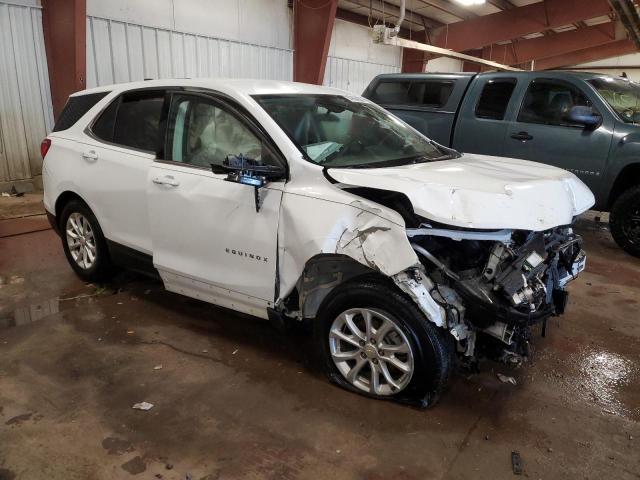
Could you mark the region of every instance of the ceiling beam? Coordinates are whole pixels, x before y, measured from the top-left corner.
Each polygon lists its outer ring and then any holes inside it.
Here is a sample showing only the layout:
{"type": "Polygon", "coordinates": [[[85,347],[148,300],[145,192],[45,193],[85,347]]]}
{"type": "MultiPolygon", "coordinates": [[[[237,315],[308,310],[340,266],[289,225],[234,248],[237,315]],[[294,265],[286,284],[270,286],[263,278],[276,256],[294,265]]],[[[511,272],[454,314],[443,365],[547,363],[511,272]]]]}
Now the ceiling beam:
{"type": "MultiPolygon", "coordinates": [[[[382,0],[367,0],[345,0],[345,2],[359,7],[365,8],[367,12],[371,9],[372,12],[378,14],[381,20],[384,14],[385,21],[388,22],[391,16],[393,19],[392,23],[398,20],[400,14],[400,10],[398,6],[385,2],[382,0]]],[[[410,22],[418,26],[427,25],[429,29],[443,27],[442,23],[414,12],[407,9],[405,17],[405,23],[410,22]]]]}
{"type": "MultiPolygon", "coordinates": [[[[613,21],[609,23],[587,27],[537,38],[519,41],[514,43],[503,45],[492,45],[483,48],[483,58],[510,65],[515,65],[530,62],[534,60],[561,55],[588,48],[599,46],[616,40],[616,25],[613,21]]],[[[624,31],[618,31],[618,39],[624,38],[624,31]]]]}
{"type": "Polygon", "coordinates": [[[439,47],[460,51],[464,51],[489,45],[493,43],[510,40],[547,29],[560,27],[579,21],[610,14],[611,8],[607,0],[547,0],[537,3],[478,17],[474,19],[453,23],[437,29],[432,32],[433,44],[439,47]]]}
{"type": "Polygon", "coordinates": [[[569,53],[543,59],[535,62],[534,70],[544,70],[555,69],[567,66],[573,66],[579,64],[618,56],[637,52],[638,50],[633,41],[626,39],[621,40],[617,40],[607,44],[595,47],[579,50],[569,53]]]}

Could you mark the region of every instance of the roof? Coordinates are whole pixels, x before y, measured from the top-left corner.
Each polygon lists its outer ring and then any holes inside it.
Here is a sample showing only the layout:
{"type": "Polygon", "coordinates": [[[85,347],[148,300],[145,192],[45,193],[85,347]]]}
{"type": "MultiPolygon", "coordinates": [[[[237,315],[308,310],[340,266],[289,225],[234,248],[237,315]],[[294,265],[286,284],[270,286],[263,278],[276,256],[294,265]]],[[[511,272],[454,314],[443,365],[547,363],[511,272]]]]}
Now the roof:
{"type": "Polygon", "coordinates": [[[143,88],[184,87],[207,88],[224,92],[248,95],[271,94],[333,94],[353,96],[354,94],[335,88],[296,82],[269,80],[242,79],[209,78],[183,79],[169,79],[151,80],[107,85],[75,92],[70,96],[75,96],[103,92],[124,91],[143,88]]]}
{"type": "Polygon", "coordinates": [[[375,80],[404,80],[413,79],[417,80],[424,79],[449,79],[468,78],[475,75],[484,76],[492,76],[496,75],[514,77],[538,77],[571,78],[578,78],[584,80],[607,77],[613,78],[614,76],[601,73],[581,71],[563,70],[546,70],[544,71],[522,71],[471,73],[469,72],[443,73],[432,72],[403,74],[399,73],[391,74],[382,74],[377,76],[375,80]]]}

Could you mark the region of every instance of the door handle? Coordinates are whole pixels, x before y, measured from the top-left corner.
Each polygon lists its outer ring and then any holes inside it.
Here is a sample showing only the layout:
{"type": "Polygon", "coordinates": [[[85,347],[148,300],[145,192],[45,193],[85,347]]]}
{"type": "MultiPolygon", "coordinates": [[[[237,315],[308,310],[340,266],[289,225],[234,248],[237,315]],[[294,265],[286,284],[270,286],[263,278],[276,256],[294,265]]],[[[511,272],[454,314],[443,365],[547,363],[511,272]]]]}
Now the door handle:
{"type": "Polygon", "coordinates": [[[532,136],[525,131],[521,131],[521,132],[511,134],[511,138],[517,140],[524,142],[528,141],[533,139],[533,136],[532,136]]]}
{"type": "Polygon", "coordinates": [[[159,185],[166,185],[174,187],[180,186],[178,185],[181,183],[172,176],[165,176],[161,178],[159,177],[154,177],[152,180],[153,183],[159,185]]]}
{"type": "Polygon", "coordinates": [[[91,162],[95,162],[98,158],[98,157],[97,153],[93,150],[89,150],[82,153],[82,158],[87,161],[91,162]]]}

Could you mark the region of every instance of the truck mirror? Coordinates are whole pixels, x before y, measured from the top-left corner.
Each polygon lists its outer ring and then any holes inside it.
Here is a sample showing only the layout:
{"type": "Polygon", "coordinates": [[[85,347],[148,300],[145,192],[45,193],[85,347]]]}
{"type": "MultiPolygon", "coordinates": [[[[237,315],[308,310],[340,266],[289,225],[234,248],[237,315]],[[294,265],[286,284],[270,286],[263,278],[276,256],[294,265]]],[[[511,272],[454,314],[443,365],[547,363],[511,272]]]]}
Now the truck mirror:
{"type": "Polygon", "coordinates": [[[573,106],[569,112],[568,119],[573,123],[581,125],[585,128],[593,129],[598,127],[601,122],[602,118],[599,114],[594,111],[592,107],[588,106],[573,106]]]}

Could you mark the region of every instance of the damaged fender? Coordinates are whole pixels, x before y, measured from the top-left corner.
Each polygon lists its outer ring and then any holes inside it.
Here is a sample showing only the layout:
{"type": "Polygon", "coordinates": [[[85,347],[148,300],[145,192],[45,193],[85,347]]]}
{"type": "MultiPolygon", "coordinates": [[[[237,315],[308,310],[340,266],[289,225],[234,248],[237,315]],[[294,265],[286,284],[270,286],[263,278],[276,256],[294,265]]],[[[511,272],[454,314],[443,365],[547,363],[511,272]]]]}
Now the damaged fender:
{"type": "Polygon", "coordinates": [[[354,200],[352,195],[344,193],[350,201],[346,203],[326,202],[319,210],[316,198],[284,195],[279,230],[279,249],[280,297],[275,303],[283,302],[296,286],[304,288],[304,284],[313,285],[314,295],[307,291],[301,293],[299,317],[314,316],[321,301],[335,285],[345,280],[344,276],[329,276],[323,284],[302,276],[309,261],[321,255],[331,256],[344,255],[357,262],[371,271],[378,272],[392,279],[400,289],[412,297],[429,320],[440,326],[446,326],[446,316],[443,308],[434,301],[429,292],[433,287],[407,237],[404,221],[397,212],[366,200],[354,200]],[[305,307],[311,297],[312,301],[305,307]]]}

